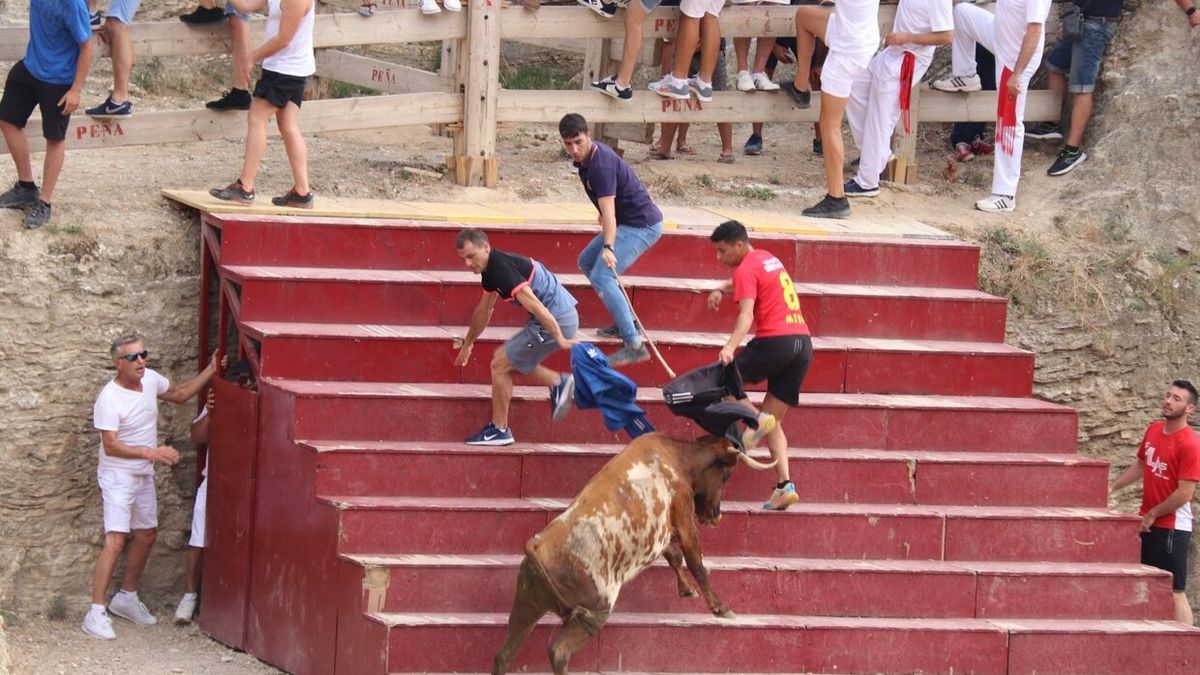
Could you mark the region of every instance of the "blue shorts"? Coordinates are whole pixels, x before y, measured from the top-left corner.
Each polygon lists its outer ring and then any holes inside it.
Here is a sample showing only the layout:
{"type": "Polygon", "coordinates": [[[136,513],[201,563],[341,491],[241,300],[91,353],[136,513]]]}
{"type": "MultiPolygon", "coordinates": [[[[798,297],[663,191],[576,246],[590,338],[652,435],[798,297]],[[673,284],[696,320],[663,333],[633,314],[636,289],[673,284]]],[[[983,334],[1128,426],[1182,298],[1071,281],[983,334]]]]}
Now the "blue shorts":
{"type": "MultiPolygon", "coordinates": [[[[663,4],[662,0],[638,0],[642,6],[647,13],[652,12],[662,4],[663,4]]],[[[675,5],[679,4],[676,1],[675,5]]]]}
{"type": "Polygon", "coordinates": [[[1081,38],[1074,42],[1060,37],[1053,46],[1045,60],[1047,69],[1053,72],[1068,76],[1068,93],[1090,93],[1094,90],[1106,48],[1116,33],[1118,23],[1098,22],[1085,17],[1081,38]]]}
{"type": "Polygon", "coordinates": [[[106,17],[116,19],[127,26],[132,24],[134,15],[140,6],[142,0],[110,0],[106,13],[106,17]]]}
{"type": "Polygon", "coordinates": [[[246,13],[238,12],[234,6],[230,3],[226,2],[224,13],[226,17],[235,16],[244,21],[249,22],[252,18],[251,13],[246,13]]]}

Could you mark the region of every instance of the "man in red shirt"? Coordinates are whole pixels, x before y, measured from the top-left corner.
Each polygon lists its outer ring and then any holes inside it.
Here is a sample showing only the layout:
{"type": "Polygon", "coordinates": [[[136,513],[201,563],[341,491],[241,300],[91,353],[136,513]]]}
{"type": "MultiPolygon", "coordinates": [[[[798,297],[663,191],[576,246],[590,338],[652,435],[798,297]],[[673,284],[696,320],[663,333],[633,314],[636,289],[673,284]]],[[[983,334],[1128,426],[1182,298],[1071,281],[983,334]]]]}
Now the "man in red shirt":
{"type": "MultiPolygon", "coordinates": [[[[716,248],[718,261],[734,269],[732,279],[710,293],[707,304],[713,311],[719,307],[724,293],[733,292],[739,311],[732,334],[718,355],[722,364],[736,363],[745,383],[767,382],[767,391],[762,406],[759,430],[748,439],[747,451],[765,435],[778,472],[779,482],[763,509],[783,510],[800,499],[789,476],[786,436],[779,425],[789,408],[798,406],[800,389],[812,358],[812,346],[808,328],[801,311],[798,293],[781,261],[766,251],[755,250],[750,243],[745,226],[736,221],[726,221],[716,228],[710,238],[716,248]],[[735,352],[753,325],[757,328],[753,338],[735,357],[735,352]]],[[[747,399],[742,402],[753,408],[747,399]]]]}
{"type": "Polygon", "coordinates": [[[1144,484],[1140,515],[1144,516],[1141,525],[1142,550],[1140,562],[1172,572],[1175,619],[1192,626],[1193,615],[1184,592],[1188,566],[1188,551],[1193,524],[1191,504],[1200,475],[1200,438],[1187,423],[1189,416],[1195,412],[1198,396],[1197,388],[1187,380],[1175,380],[1169,388],[1162,405],[1162,420],[1152,423],[1146,431],[1137,454],[1137,461],[1111,484],[1110,494],[1131,484],[1142,475],[1144,484]]]}

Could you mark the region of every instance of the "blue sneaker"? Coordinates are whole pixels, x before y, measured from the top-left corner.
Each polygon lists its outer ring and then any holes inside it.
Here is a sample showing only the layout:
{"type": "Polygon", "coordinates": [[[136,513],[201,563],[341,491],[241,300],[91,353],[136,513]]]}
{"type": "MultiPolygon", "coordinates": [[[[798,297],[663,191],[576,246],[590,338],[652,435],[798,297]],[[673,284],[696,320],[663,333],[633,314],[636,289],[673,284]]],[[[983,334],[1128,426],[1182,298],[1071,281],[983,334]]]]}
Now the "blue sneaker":
{"type": "Polygon", "coordinates": [[[556,422],[561,421],[569,412],[573,397],[575,384],[573,375],[563,375],[557,385],[549,387],[552,412],[552,420],[556,422]]]}
{"type": "Polygon", "coordinates": [[[513,444],[515,441],[510,429],[499,430],[493,423],[489,422],[481,431],[476,434],[465,439],[464,443],[468,445],[483,446],[505,446],[513,444]]]}
{"type": "Polygon", "coordinates": [[[102,104],[85,110],[85,114],[91,117],[101,119],[127,118],[132,116],[132,104],[130,100],[119,104],[113,101],[110,94],[102,104]]]}
{"type": "Polygon", "coordinates": [[[800,498],[796,492],[795,485],[789,481],[784,488],[776,488],[767,502],[762,505],[764,510],[782,511],[786,510],[789,506],[798,502],[800,498]]]}
{"type": "Polygon", "coordinates": [[[874,197],[878,196],[880,191],[878,187],[872,188],[864,188],[859,185],[855,179],[849,179],[844,184],[844,192],[846,196],[851,198],[866,197],[874,197]]]}
{"type": "Polygon", "coordinates": [[[745,143],[743,151],[745,155],[754,156],[761,155],[763,150],[763,141],[760,135],[751,133],[752,134],[745,143]]]}
{"type": "Polygon", "coordinates": [[[698,77],[689,77],[687,81],[687,86],[690,91],[695,93],[697,99],[702,102],[712,102],[713,90],[711,83],[704,85],[698,77]]]}
{"type": "Polygon", "coordinates": [[[690,90],[687,84],[675,85],[672,76],[668,74],[659,80],[649,83],[648,89],[662,97],[679,100],[686,100],[690,98],[690,90]]]}

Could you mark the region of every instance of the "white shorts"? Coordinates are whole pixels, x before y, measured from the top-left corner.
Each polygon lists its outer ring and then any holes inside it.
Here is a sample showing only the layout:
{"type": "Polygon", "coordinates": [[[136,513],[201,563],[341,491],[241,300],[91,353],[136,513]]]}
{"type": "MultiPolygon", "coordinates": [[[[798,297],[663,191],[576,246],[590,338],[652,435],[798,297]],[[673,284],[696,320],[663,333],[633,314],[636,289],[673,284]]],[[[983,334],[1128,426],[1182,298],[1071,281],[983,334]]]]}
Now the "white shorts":
{"type": "Polygon", "coordinates": [[[113,469],[100,469],[96,477],[102,494],[105,532],[117,532],[128,533],[132,530],[157,528],[157,502],[153,474],[135,474],[113,469]]]}
{"type": "Polygon", "coordinates": [[[857,56],[834,50],[830,50],[821,69],[820,78],[822,95],[826,94],[841,98],[849,98],[853,82],[860,76],[866,72],[872,55],[857,56]]]}
{"type": "Polygon", "coordinates": [[[206,544],[205,533],[207,492],[207,478],[205,477],[199,486],[196,493],[193,514],[189,546],[200,548],[204,548],[206,544]]]}
{"type": "Polygon", "coordinates": [[[127,26],[132,25],[134,16],[140,5],[142,0],[110,0],[106,12],[106,16],[116,19],[127,26]]]}
{"type": "Polygon", "coordinates": [[[681,0],[680,5],[680,11],[686,16],[697,19],[702,18],[706,14],[710,14],[718,17],[724,4],[724,0],[681,0]]]}

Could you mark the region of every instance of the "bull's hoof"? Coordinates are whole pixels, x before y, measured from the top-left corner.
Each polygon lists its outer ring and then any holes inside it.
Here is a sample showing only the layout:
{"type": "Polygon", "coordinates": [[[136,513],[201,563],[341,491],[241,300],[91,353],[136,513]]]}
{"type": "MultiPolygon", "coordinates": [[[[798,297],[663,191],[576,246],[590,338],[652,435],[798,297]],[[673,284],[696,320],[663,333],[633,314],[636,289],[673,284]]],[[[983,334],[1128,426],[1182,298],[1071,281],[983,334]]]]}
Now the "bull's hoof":
{"type": "Polygon", "coordinates": [[[714,611],[714,615],[720,618],[729,619],[736,619],[737,615],[731,610],[726,608],[723,608],[718,610],[714,611]]]}

